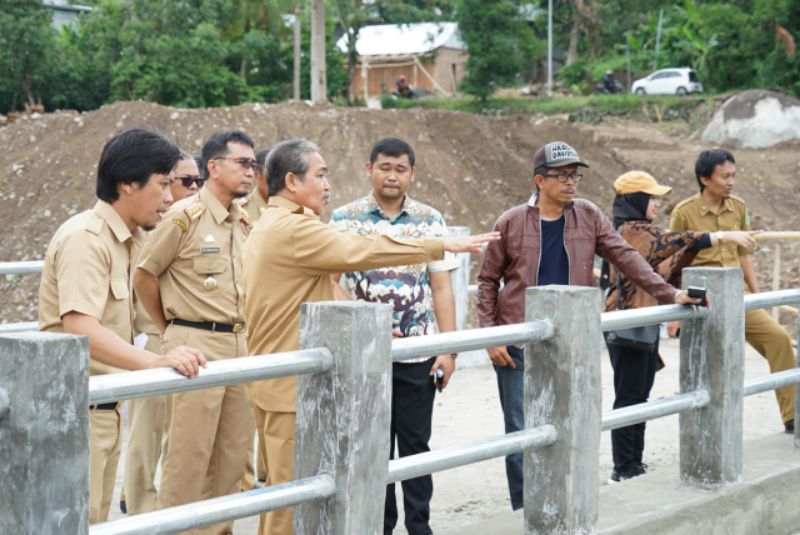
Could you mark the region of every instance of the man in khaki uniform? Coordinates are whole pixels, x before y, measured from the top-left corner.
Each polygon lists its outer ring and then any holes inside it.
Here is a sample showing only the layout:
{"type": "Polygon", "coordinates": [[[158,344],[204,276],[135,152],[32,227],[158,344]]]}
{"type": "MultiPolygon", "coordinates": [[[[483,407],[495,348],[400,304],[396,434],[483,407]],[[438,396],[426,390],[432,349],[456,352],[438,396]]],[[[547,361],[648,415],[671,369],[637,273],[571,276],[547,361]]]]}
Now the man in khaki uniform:
{"type": "MultiPolygon", "coordinates": [[[[255,153],[256,165],[254,169],[254,176],[255,186],[245,199],[240,203],[250,218],[252,225],[258,221],[266,209],[269,196],[265,173],[265,161],[271,149],[263,149],[255,153]]],[[[256,482],[256,475],[259,482],[265,482],[267,478],[265,458],[266,452],[263,441],[259,436],[258,446],[257,475],[253,466],[252,453],[248,457],[248,461],[242,483],[242,489],[247,490],[252,489],[256,482]]],[[[260,435],[258,430],[263,429],[262,413],[254,404],[254,409],[256,420],[256,434],[260,435]]]]}
{"type": "MultiPolygon", "coordinates": [[[[163,336],[162,346],[169,348],[189,340],[202,350],[209,360],[227,359],[247,355],[246,334],[243,319],[244,289],[242,283],[241,248],[249,228],[247,214],[233,199],[245,195],[252,184],[254,157],[252,140],[241,131],[214,133],[203,147],[202,158],[207,167],[207,181],[198,194],[175,203],[144,245],[134,277],[136,293],[163,336]]],[[[249,399],[245,385],[235,384],[172,395],[167,413],[169,447],[165,457],[158,501],[160,507],[169,507],[238,492],[254,427],[249,399]]],[[[233,532],[232,522],[207,528],[200,532],[220,534],[233,532]]]]}
{"type": "MultiPolygon", "coordinates": [[[[157,134],[139,128],[121,132],[110,139],[104,148],[98,165],[96,190],[99,199],[94,208],[72,217],[59,227],[47,248],[39,292],[39,323],[41,331],[69,333],[88,337],[90,349],[90,374],[101,375],[126,369],[131,370],[171,366],[191,378],[205,362],[199,351],[177,346],[165,356],[132,345],[132,324],[130,294],[130,253],[136,241],[141,239],[140,227],[150,227],[160,219],[163,206],[171,202],[169,187],[172,170],[179,158],[179,149],[157,134]]],[[[107,520],[121,447],[121,425],[119,404],[115,402],[90,407],[90,523],[107,520]]]]}
{"type": "Polygon", "coordinates": [[[270,150],[271,149],[264,149],[256,152],[256,156],[257,167],[254,174],[255,187],[241,204],[247,212],[253,224],[258,221],[266,209],[267,203],[269,196],[265,173],[265,162],[270,150]]]}
{"type": "MultiPolygon", "coordinates": [[[[155,396],[130,400],[127,403],[129,429],[127,450],[125,459],[124,486],[120,503],[126,505],[124,511],[132,515],[157,509],[157,491],[154,480],[158,463],[167,447],[165,427],[166,420],[165,409],[166,396],[155,396]]],[[[198,167],[193,157],[187,153],[182,153],[181,158],[174,170],[174,179],[170,187],[171,197],[170,204],[197,193],[205,181],[200,176],[198,167]]],[[[136,345],[152,352],[159,352],[161,347],[159,330],[144,309],[139,299],[134,297],[135,316],[133,325],[136,345]]],[[[141,244],[131,256],[136,260],[141,249],[141,244]]]]}
{"type": "MultiPolygon", "coordinates": [[[[315,144],[305,140],[289,140],[274,146],[267,159],[266,172],[270,194],[267,209],[254,228],[244,248],[245,288],[248,296],[245,308],[245,317],[250,327],[250,347],[253,355],[297,350],[299,342],[300,303],[334,299],[330,275],[394,265],[422,263],[442,259],[444,251],[481,253],[481,244],[498,238],[497,234],[451,238],[434,238],[415,240],[378,236],[374,238],[342,234],[317,219],[330,200],[328,170],[315,144]]],[[[248,387],[264,422],[262,434],[265,438],[268,485],[292,481],[295,437],[296,376],[252,383],[248,387]]],[[[293,533],[291,510],[285,509],[262,515],[259,534],[282,535],[293,533]]]]}
{"type": "MultiPolygon", "coordinates": [[[[723,149],[714,149],[701,152],[695,166],[696,177],[701,191],[678,204],[672,213],[670,227],[674,231],[698,231],[716,233],[720,239],[718,245],[699,251],[692,266],[741,267],[745,281],[745,290],[756,294],[759,290],[750,250],[740,248],[734,243],[722,240],[725,231],[751,230],[749,215],[744,200],[731,194],[735,181],[735,159],[731,153],[723,149]]],[[[768,362],[772,373],[795,368],[795,357],[789,334],[763,308],[746,312],[745,319],[745,338],[768,362]]],[[[789,386],[775,390],[786,433],[794,433],[795,403],[795,387],[789,386]]],[[[675,333],[678,323],[670,324],[670,332],[675,333]]]]}

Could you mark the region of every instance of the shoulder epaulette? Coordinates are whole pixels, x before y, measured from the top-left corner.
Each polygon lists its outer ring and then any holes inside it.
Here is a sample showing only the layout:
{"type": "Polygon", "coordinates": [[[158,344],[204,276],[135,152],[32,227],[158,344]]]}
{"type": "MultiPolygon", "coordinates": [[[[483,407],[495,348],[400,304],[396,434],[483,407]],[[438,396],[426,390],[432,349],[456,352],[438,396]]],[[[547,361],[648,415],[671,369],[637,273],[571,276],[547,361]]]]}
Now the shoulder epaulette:
{"type": "Polygon", "coordinates": [[[198,201],[187,207],[184,211],[191,221],[197,220],[206,210],[206,206],[202,202],[198,201]]]}
{"type": "Polygon", "coordinates": [[[695,200],[695,196],[684,199],[677,204],[673,210],[673,211],[678,209],[689,203],[694,200],[695,200]]]}
{"type": "Polygon", "coordinates": [[[741,205],[746,205],[746,201],[742,198],[735,195],[730,195],[730,199],[737,202],[743,204],[741,205]]]}
{"type": "Polygon", "coordinates": [[[250,226],[252,225],[252,221],[249,214],[243,207],[239,206],[239,216],[240,218],[246,225],[250,226]]]}
{"type": "Polygon", "coordinates": [[[87,231],[95,235],[99,235],[102,229],[104,220],[96,215],[90,219],[87,223],[85,227],[87,231]]]}

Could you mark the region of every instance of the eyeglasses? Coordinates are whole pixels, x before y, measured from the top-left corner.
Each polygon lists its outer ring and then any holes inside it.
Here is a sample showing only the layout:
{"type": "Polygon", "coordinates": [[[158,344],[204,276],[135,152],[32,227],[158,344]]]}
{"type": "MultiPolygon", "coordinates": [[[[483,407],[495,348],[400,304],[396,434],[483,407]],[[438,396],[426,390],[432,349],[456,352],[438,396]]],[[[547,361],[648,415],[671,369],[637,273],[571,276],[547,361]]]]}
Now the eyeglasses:
{"type": "Polygon", "coordinates": [[[198,189],[202,188],[206,179],[202,178],[197,175],[186,175],[188,176],[177,177],[174,179],[178,181],[186,188],[190,188],[193,183],[196,184],[198,189]]]}
{"type": "Polygon", "coordinates": [[[256,172],[260,171],[261,167],[256,161],[255,159],[245,158],[221,157],[215,158],[215,160],[223,159],[237,162],[244,170],[248,170],[252,168],[256,172]]]}
{"type": "Polygon", "coordinates": [[[579,173],[557,173],[555,174],[550,174],[544,175],[548,178],[553,178],[557,179],[561,183],[565,183],[571,179],[576,183],[580,182],[584,175],[579,173]]]}

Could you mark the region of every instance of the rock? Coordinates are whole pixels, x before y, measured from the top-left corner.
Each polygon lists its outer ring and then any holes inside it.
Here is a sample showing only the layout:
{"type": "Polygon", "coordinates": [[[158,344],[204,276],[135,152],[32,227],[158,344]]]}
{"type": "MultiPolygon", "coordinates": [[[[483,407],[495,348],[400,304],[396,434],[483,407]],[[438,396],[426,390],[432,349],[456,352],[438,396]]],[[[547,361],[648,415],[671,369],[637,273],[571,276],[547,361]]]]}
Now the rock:
{"type": "Polygon", "coordinates": [[[764,148],[773,146],[784,141],[800,139],[800,101],[783,94],[762,90],[750,90],[735,95],[727,100],[714,115],[702,134],[703,141],[733,148],[764,148]]]}

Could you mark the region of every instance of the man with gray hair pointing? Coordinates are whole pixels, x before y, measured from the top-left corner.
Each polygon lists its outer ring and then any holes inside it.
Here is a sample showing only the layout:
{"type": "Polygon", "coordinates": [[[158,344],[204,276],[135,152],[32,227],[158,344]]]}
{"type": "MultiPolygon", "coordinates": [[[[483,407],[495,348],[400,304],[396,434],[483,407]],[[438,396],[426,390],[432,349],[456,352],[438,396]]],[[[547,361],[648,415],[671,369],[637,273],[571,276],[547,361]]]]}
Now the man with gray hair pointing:
{"type": "MultiPolygon", "coordinates": [[[[401,264],[424,263],[442,259],[444,251],[482,253],[482,244],[500,239],[496,232],[476,236],[398,240],[388,236],[366,237],[343,234],[318,220],[330,200],[328,169],[318,147],[307,140],[295,139],[276,144],[267,158],[266,173],[269,189],[269,200],[265,212],[254,228],[244,247],[244,281],[246,293],[245,318],[250,327],[249,348],[254,355],[297,350],[299,345],[300,303],[335,299],[330,275],[401,264]]],[[[264,425],[260,433],[266,444],[268,485],[292,480],[295,436],[296,376],[251,383],[250,390],[256,409],[263,412],[264,425]]],[[[291,511],[285,509],[262,515],[259,534],[284,534],[293,532],[291,511]]]]}

